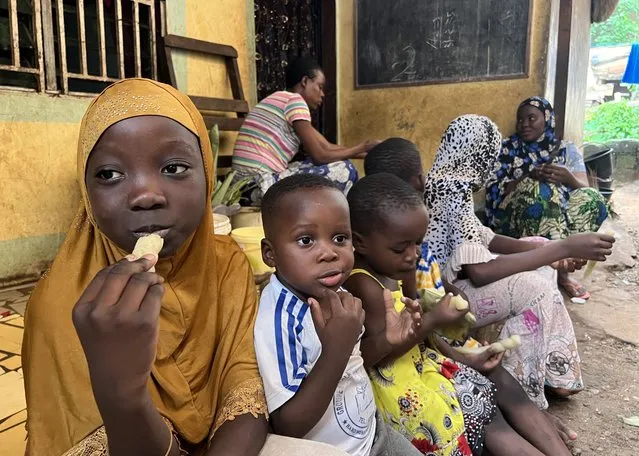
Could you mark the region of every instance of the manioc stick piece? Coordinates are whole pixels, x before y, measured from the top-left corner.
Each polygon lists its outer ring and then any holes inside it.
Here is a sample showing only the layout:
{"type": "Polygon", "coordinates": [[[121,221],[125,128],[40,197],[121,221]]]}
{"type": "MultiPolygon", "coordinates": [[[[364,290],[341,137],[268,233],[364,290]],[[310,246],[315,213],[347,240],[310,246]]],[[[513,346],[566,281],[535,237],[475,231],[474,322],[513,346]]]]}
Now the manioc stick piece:
{"type": "Polygon", "coordinates": [[[490,346],[482,346],[478,347],[471,347],[473,348],[465,347],[454,347],[455,350],[461,354],[466,355],[480,354],[484,352],[489,349],[490,346]]]}
{"type": "MultiPolygon", "coordinates": [[[[141,237],[137,241],[132,254],[137,259],[141,257],[146,254],[151,254],[158,255],[162,249],[164,242],[163,238],[154,233],[149,235],[141,237]]],[[[155,272],[155,267],[152,267],[148,272],[155,272]]]]}
{"type": "Polygon", "coordinates": [[[456,295],[451,298],[451,303],[453,303],[456,309],[460,311],[468,309],[469,305],[467,301],[459,295],[456,295]]]}
{"type": "MultiPolygon", "coordinates": [[[[420,290],[420,303],[424,312],[431,310],[431,308],[445,296],[445,293],[429,289],[420,290]]],[[[469,305],[467,301],[459,295],[456,295],[451,298],[451,303],[458,311],[462,311],[468,309],[469,305]]],[[[475,316],[469,311],[465,316],[466,321],[471,324],[475,324],[477,320],[475,316]]]]}
{"type": "MultiPolygon", "coordinates": [[[[597,264],[597,260],[588,260],[588,261],[584,270],[584,273],[583,278],[585,279],[589,278],[597,264]]],[[[609,236],[615,236],[615,232],[611,230],[607,230],[603,233],[609,236]]]]}
{"type": "Polygon", "coordinates": [[[521,337],[518,335],[513,335],[508,338],[502,340],[501,343],[505,348],[506,349],[512,349],[517,347],[521,345],[521,337]]]}
{"type": "Polygon", "coordinates": [[[521,339],[519,335],[513,335],[513,336],[491,344],[489,345],[477,347],[454,347],[458,352],[465,355],[480,354],[490,349],[493,353],[497,354],[508,350],[516,348],[521,345],[521,339]]]}
{"type": "Polygon", "coordinates": [[[420,303],[423,311],[427,312],[438,302],[445,296],[445,293],[434,290],[428,289],[419,290],[420,303]]]}
{"type": "MultiPolygon", "coordinates": [[[[434,290],[428,289],[420,290],[420,300],[425,311],[428,310],[435,304],[445,297],[445,293],[434,290]]],[[[453,304],[457,310],[461,310],[460,311],[468,309],[469,305],[467,301],[459,295],[456,295],[451,298],[451,304],[453,304]]]]}
{"type": "Polygon", "coordinates": [[[588,261],[585,268],[583,278],[585,279],[589,278],[593,271],[598,261],[594,260],[588,260],[588,261]]]}

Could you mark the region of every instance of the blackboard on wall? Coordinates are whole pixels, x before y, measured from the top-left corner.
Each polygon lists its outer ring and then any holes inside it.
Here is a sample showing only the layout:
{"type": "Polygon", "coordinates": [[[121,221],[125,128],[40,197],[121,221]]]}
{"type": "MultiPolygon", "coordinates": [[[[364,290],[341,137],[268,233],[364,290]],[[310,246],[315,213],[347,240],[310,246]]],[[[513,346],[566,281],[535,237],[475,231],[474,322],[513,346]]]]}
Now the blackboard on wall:
{"type": "Polygon", "coordinates": [[[356,86],[360,88],[382,86],[409,85],[462,82],[466,81],[526,77],[528,72],[531,0],[356,0],[356,86]]]}

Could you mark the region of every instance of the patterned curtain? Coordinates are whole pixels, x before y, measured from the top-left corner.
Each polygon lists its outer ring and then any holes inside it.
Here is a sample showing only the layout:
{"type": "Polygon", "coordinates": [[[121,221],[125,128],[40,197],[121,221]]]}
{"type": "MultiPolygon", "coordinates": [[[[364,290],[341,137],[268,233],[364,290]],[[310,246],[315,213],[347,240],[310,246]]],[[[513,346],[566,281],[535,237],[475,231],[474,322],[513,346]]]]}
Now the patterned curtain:
{"type": "Polygon", "coordinates": [[[299,56],[311,56],[319,60],[320,6],[322,0],[255,0],[256,65],[258,101],[276,91],[285,89],[285,70],[288,63],[299,56]]]}

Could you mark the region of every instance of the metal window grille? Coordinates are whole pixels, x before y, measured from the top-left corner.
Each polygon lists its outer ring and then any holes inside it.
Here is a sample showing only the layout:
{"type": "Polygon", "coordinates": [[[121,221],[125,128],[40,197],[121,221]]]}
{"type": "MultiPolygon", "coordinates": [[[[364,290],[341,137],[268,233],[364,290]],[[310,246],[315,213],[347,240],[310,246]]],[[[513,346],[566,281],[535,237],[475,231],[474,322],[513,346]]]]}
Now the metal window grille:
{"type": "Polygon", "coordinates": [[[44,86],[44,70],[42,50],[42,33],[40,21],[40,0],[0,0],[0,87],[5,86],[21,88],[29,90],[42,90],[44,86]]]}
{"type": "MultiPolygon", "coordinates": [[[[158,80],[158,35],[164,32],[164,0],[0,0],[0,86],[4,79],[2,70],[24,73],[37,77],[37,85],[28,88],[42,91],[78,95],[93,94],[100,91],[110,83],[128,77],[145,77],[158,80]],[[29,67],[28,60],[20,57],[23,38],[17,31],[21,24],[26,22],[26,16],[22,17],[16,4],[31,12],[34,56],[29,67]],[[11,46],[11,61],[2,62],[2,45],[6,40],[11,46]],[[8,27],[2,28],[2,2],[8,3],[8,27]],[[10,40],[2,39],[10,31],[10,40]]],[[[27,87],[19,82],[4,85],[27,87]]]]}

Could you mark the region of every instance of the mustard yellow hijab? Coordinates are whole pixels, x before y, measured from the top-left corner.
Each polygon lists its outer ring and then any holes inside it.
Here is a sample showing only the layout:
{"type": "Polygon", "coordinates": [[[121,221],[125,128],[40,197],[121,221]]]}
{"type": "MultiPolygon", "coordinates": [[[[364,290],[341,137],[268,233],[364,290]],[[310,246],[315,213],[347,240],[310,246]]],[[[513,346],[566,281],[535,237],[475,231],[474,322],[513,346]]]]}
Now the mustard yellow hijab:
{"type": "MultiPolygon", "coordinates": [[[[82,192],[82,205],[50,270],[38,284],[27,306],[24,341],[22,350],[28,413],[28,454],[42,456],[63,454],[102,427],[102,420],[93,397],[86,360],[71,319],[72,308],[97,272],[127,255],[98,229],[92,213],[85,183],[85,168],[90,152],[106,129],[123,119],[151,115],[163,116],[178,122],[199,138],[208,185],[207,192],[210,202],[214,173],[211,148],[203,119],[189,98],[169,86],[145,79],[130,79],[113,84],[91,103],[82,121],[77,154],[77,176],[82,192]]],[[[171,422],[183,441],[193,444],[206,443],[206,439],[225,421],[246,413],[264,414],[266,410],[253,347],[253,326],[257,308],[255,288],[251,271],[244,255],[229,238],[214,236],[211,210],[205,215],[195,233],[180,248],[174,256],[158,261],[157,270],[166,280],[160,319],[160,332],[156,359],[148,385],[151,396],[160,413],[171,422]]]]}

